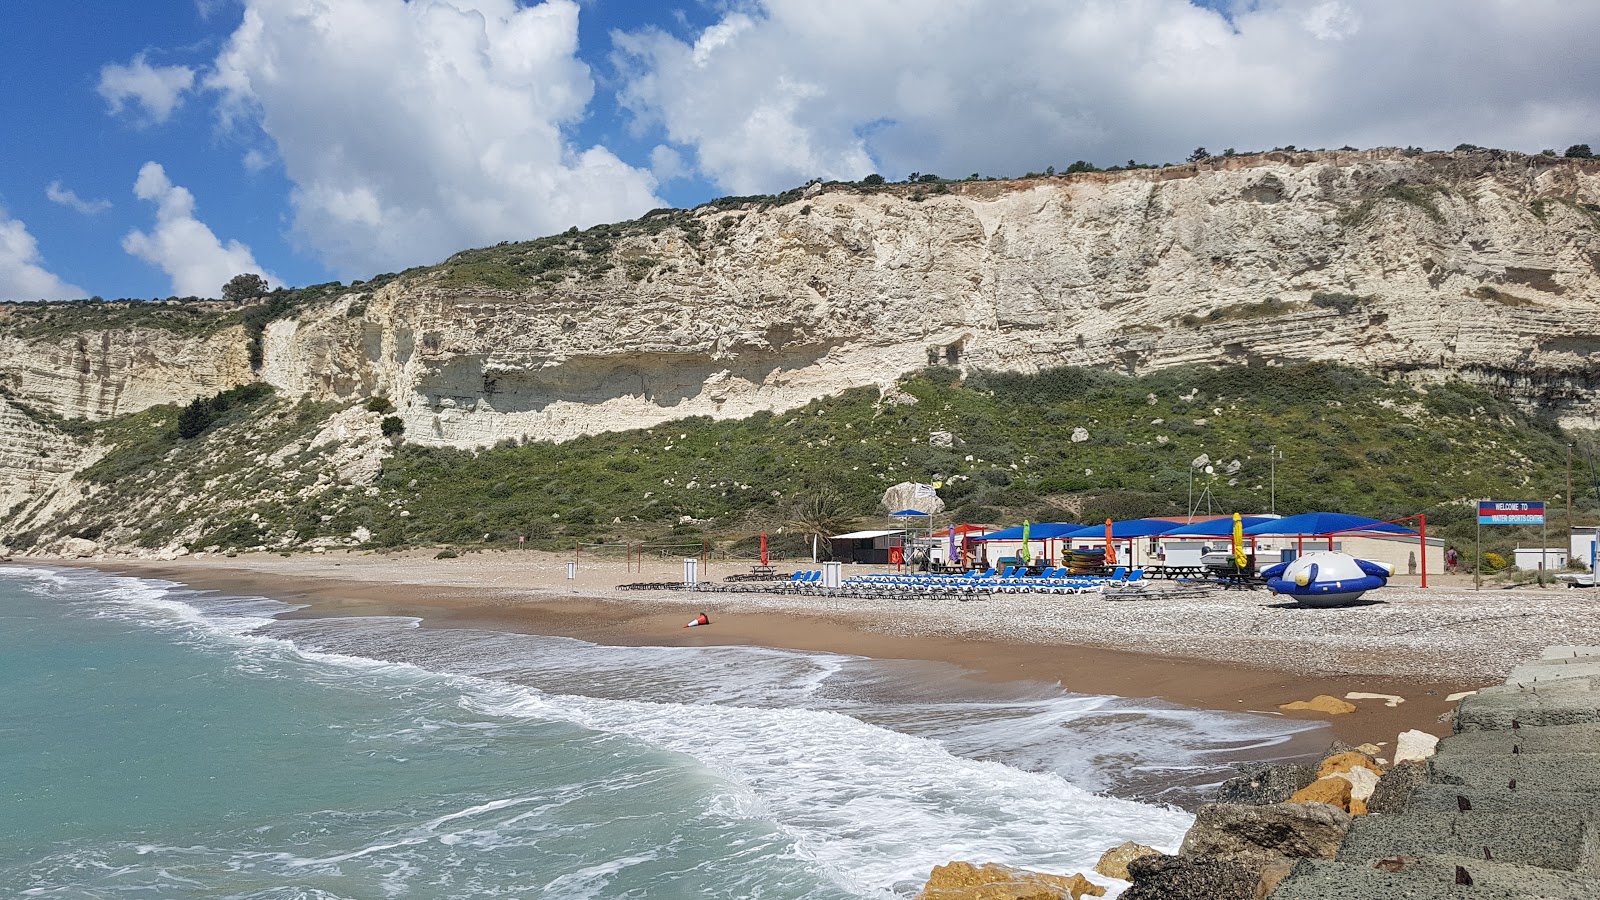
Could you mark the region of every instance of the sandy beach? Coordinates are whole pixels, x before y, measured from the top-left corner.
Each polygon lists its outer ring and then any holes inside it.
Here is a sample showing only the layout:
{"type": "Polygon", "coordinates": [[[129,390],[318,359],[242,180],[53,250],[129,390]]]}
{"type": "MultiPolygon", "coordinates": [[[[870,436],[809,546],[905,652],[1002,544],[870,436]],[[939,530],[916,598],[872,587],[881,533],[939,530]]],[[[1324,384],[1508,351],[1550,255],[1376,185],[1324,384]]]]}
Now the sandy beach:
{"type": "MultiPolygon", "coordinates": [[[[579,556],[576,579],[566,578],[571,554],[501,551],[437,560],[432,553],[203,556],[164,562],[107,560],[70,563],[238,594],[262,595],[304,606],[297,616],[394,615],[420,617],[425,627],[469,627],[565,636],[602,644],[679,646],[750,645],[891,659],[933,660],[956,664],[985,679],[1056,682],[1067,692],[1159,699],[1191,707],[1281,715],[1328,722],[1332,737],[1351,742],[1381,742],[1410,727],[1445,735],[1449,695],[1499,681],[1515,663],[1552,644],[1600,644],[1600,599],[1594,592],[1558,589],[1474,590],[1464,577],[1428,588],[1392,587],[1371,595],[1372,604],[1335,610],[1297,609],[1261,590],[1174,596],[1159,582],[1139,601],[1109,602],[1098,596],[999,595],[973,602],[925,598],[868,600],[798,594],[618,590],[621,584],[681,580],[680,560],[634,562],[579,556]],[[1279,705],[1325,693],[1342,698],[1352,693],[1390,695],[1404,699],[1355,698],[1356,713],[1343,715],[1280,711],[1279,705]],[[681,625],[704,610],[713,624],[686,630],[681,625]]],[[[710,562],[708,582],[748,571],[749,561],[710,562]]]]}

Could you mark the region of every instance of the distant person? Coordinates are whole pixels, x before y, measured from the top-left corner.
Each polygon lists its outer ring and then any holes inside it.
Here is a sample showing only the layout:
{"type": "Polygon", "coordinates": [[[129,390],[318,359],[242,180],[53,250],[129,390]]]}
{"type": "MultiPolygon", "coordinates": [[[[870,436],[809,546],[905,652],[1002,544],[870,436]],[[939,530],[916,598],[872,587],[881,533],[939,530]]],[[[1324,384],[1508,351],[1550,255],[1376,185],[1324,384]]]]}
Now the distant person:
{"type": "Polygon", "coordinates": [[[1457,574],[1459,569],[1459,555],[1457,550],[1453,547],[1449,547],[1445,552],[1445,565],[1447,573],[1452,574],[1457,574]]]}
{"type": "Polygon", "coordinates": [[[1415,551],[1411,551],[1409,554],[1408,563],[1408,574],[1412,575],[1416,575],[1418,570],[1418,563],[1415,551]]]}

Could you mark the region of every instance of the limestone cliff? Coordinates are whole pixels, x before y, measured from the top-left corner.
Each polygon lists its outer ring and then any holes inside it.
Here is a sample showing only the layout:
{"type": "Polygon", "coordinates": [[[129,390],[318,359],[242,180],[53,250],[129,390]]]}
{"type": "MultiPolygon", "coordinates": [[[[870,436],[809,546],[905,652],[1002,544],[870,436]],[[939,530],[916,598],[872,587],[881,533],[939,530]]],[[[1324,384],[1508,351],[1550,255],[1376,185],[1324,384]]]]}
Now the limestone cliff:
{"type": "Polygon", "coordinates": [[[700,415],[726,418],[789,409],[857,385],[891,385],[900,374],[929,365],[1028,371],[1063,365],[1100,366],[1136,373],[1182,364],[1276,365],[1299,360],[1335,360],[1392,376],[1486,382],[1573,425],[1595,427],[1600,417],[1600,162],[1492,152],[1417,154],[1375,151],[1256,154],[1155,169],[1025,179],[880,186],[821,184],[775,198],[733,198],[687,211],[657,211],[638,221],[459,254],[439,266],[318,294],[255,333],[218,304],[207,328],[144,322],[81,325],[15,306],[0,311],[0,389],[35,415],[0,407],[0,501],[11,506],[35,496],[83,463],[53,420],[109,418],[263,379],[289,399],[352,401],[379,394],[393,400],[410,442],[471,447],[513,438],[557,440],[700,415]]]}
{"type": "MultiPolygon", "coordinates": [[[[334,399],[386,392],[402,409],[409,440],[469,447],[516,436],[546,439],[648,425],[688,415],[742,417],[762,409],[786,409],[851,386],[891,383],[900,373],[930,364],[1028,371],[1065,364],[1110,366],[1133,373],[1180,364],[1339,360],[1382,372],[1492,382],[1577,424],[1595,422],[1600,328],[1600,163],[1483,153],[1417,156],[1377,152],[1271,154],[1153,170],[878,190],[817,186],[787,204],[703,208],[651,233],[618,232],[603,274],[531,279],[523,289],[449,288],[450,262],[430,276],[387,286],[351,315],[351,300],[271,327],[264,377],[286,390],[334,399]]],[[[508,266],[534,253],[512,245],[496,250],[508,266]]]]}

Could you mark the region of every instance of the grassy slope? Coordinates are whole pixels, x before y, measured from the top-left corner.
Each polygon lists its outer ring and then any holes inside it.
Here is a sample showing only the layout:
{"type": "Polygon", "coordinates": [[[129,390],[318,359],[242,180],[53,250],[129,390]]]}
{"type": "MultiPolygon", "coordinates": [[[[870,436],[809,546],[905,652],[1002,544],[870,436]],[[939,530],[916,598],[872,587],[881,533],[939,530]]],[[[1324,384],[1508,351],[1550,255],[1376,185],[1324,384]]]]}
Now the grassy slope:
{"type": "MultiPolygon", "coordinates": [[[[865,521],[883,522],[876,503],[885,487],[903,481],[945,481],[941,494],[960,520],[1004,523],[1181,514],[1185,509],[1191,459],[1207,453],[1219,472],[1237,458],[1238,475],[1197,476],[1196,489],[1210,482],[1217,512],[1265,510],[1269,502],[1267,447],[1275,443],[1284,456],[1276,471],[1279,513],[1326,509],[1392,518],[1426,511],[1432,531],[1464,544],[1472,540],[1472,498],[1545,499],[1561,510],[1567,436],[1481,391],[1456,385],[1417,390],[1330,366],[1171,372],[1137,378],[1065,368],[1033,376],[976,374],[959,384],[950,370],[932,369],[902,384],[914,403],[885,401],[873,390],[855,390],[782,415],[761,414],[743,421],[683,420],[666,426],[550,444],[505,445],[474,452],[402,446],[374,486],[341,484],[311,437],[338,407],[258,398],[233,406],[200,438],[187,442],[175,436],[176,408],[163,406],[97,426],[97,437],[117,447],[83,476],[94,488],[80,509],[47,531],[157,548],[187,533],[192,547],[286,547],[367,527],[378,546],[506,544],[525,534],[536,547],[667,537],[736,539],[784,524],[795,501],[823,484],[833,486],[865,521]],[[930,431],[952,431],[961,443],[948,449],[929,446],[930,431]],[[281,467],[260,461],[283,448],[281,467]],[[1089,439],[1074,443],[1070,436],[1081,426],[1089,439]]],[[[1537,530],[1494,529],[1490,547],[1537,543],[1537,530]]],[[[1578,490],[1580,516],[1598,513],[1587,491],[1578,490]]],[[[25,548],[36,534],[12,535],[7,542],[25,548]]]]}
{"type": "MultiPolygon", "coordinates": [[[[949,372],[934,370],[903,384],[915,405],[881,403],[875,391],[858,390],[785,414],[732,422],[691,419],[653,429],[581,439],[558,445],[505,446],[477,452],[404,448],[379,478],[383,496],[401,501],[413,514],[376,530],[386,543],[507,541],[519,534],[553,545],[662,532],[683,515],[706,521],[707,533],[736,532],[783,523],[792,500],[823,483],[836,487],[856,511],[871,518],[883,488],[902,481],[946,481],[941,493],[958,519],[971,521],[1078,520],[1183,513],[1189,488],[1189,462],[1204,452],[1217,462],[1240,460],[1238,476],[1198,477],[1196,490],[1210,480],[1218,512],[1266,510],[1269,500],[1267,448],[1274,443],[1285,455],[1276,472],[1279,513],[1329,509],[1393,518],[1425,511],[1434,530],[1460,541],[1471,536],[1471,498],[1545,499],[1561,506],[1566,437],[1486,394],[1462,386],[1434,387],[1423,393],[1332,367],[1171,372],[1135,378],[1064,369],[1033,376],[978,375],[956,385],[949,372]],[[929,446],[929,431],[952,430],[964,443],[951,450],[929,446]],[[1088,430],[1088,441],[1071,442],[1077,427],[1088,430]]],[[[1495,539],[1506,546],[1526,533],[1497,529],[1495,539]]]]}

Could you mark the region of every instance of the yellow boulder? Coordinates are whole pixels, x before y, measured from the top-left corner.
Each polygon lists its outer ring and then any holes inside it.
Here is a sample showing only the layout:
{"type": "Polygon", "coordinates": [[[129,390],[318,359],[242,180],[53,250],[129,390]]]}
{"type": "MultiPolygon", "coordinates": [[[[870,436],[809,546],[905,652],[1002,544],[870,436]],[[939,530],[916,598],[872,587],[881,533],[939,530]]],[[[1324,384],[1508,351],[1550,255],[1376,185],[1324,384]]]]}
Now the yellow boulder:
{"type": "Polygon", "coordinates": [[[1336,715],[1354,712],[1358,708],[1353,704],[1329,695],[1319,695],[1308,701],[1297,701],[1280,705],[1280,709],[1296,711],[1313,711],[1336,715]]]}
{"type": "Polygon", "coordinates": [[[1365,768],[1380,776],[1385,773],[1383,768],[1377,764],[1372,757],[1357,751],[1348,751],[1329,756],[1322,761],[1318,770],[1318,777],[1321,778],[1345,772],[1358,767],[1365,768]]]}
{"type": "Polygon", "coordinates": [[[1160,855],[1160,850],[1130,841],[1106,851],[1094,867],[1094,871],[1107,877],[1129,881],[1128,864],[1134,860],[1145,856],[1160,855]]]}
{"type": "Polygon", "coordinates": [[[1325,778],[1320,778],[1291,796],[1289,802],[1294,803],[1326,803],[1349,813],[1352,789],[1351,782],[1342,778],[1330,776],[1325,778]]]}
{"type": "Polygon", "coordinates": [[[1062,876],[1027,871],[996,864],[977,865],[958,861],[942,866],[935,866],[918,900],[1078,900],[1083,896],[1103,896],[1106,889],[1092,883],[1081,874],[1062,876]]]}

